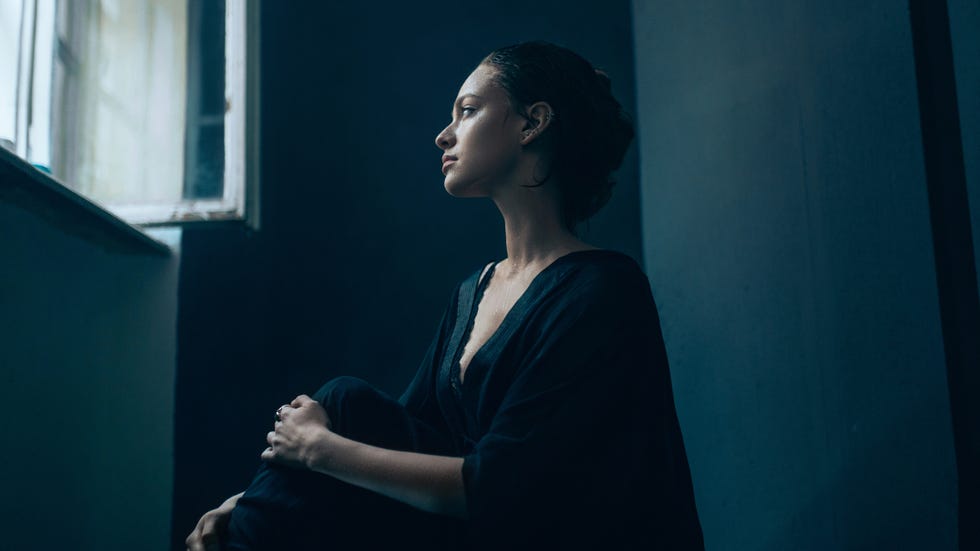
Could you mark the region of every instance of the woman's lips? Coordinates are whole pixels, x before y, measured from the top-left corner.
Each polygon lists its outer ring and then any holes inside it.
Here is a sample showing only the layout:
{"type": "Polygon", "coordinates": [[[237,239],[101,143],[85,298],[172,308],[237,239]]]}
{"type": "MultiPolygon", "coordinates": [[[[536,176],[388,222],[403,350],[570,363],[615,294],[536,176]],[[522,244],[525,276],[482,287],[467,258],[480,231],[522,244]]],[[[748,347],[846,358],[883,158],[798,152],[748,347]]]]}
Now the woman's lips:
{"type": "Polygon", "coordinates": [[[445,175],[445,173],[448,167],[456,161],[455,159],[450,159],[445,162],[442,167],[442,171],[445,175]]]}

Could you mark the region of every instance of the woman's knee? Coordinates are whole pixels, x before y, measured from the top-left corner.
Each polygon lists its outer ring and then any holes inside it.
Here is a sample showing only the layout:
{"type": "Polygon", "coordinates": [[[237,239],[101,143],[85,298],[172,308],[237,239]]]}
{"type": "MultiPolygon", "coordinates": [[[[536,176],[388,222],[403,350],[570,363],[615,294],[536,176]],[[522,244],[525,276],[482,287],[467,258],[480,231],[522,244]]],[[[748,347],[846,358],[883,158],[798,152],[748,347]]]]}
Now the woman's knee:
{"type": "Polygon", "coordinates": [[[362,379],[351,376],[340,376],[329,380],[311,397],[326,408],[329,404],[343,399],[351,395],[360,396],[372,394],[375,390],[371,385],[362,379]]]}
{"type": "Polygon", "coordinates": [[[325,409],[333,431],[349,438],[376,445],[404,448],[412,445],[411,432],[405,410],[398,402],[363,380],[353,376],[340,376],[329,381],[313,396],[325,409]]]}

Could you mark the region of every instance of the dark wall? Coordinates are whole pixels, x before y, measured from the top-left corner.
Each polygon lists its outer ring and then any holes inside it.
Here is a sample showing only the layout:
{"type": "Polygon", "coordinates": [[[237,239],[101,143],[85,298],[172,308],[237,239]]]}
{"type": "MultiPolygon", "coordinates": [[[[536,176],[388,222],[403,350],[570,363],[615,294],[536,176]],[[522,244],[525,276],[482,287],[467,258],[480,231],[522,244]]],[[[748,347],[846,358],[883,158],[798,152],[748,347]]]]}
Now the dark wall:
{"type": "Polygon", "coordinates": [[[634,1],[645,258],[661,314],[681,424],[684,430],[708,549],[956,549],[956,474],[909,15],[906,2],[749,1],[741,2],[634,1]]]}
{"type": "MultiPolygon", "coordinates": [[[[408,383],[428,345],[455,283],[492,259],[504,258],[503,224],[489,200],[456,200],[444,191],[435,135],[449,122],[452,102],[468,73],[490,49],[524,40],[545,39],[570,47],[610,73],[616,94],[631,113],[635,111],[629,2],[510,2],[373,3],[369,10],[356,3],[263,2],[262,25],[262,228],[257,234],[234,228],[187,229],[183,236],[179,302],[173,548],[178,549],[200,515],[245,487],[257,467],[274,409],[300,393],[312,394],[324,381],[341,374],[360,376],[394,396],[408,383]]],[[[627,156],[611,203],[593,221],[584,238],[598,246],[620,250],[641,260],[636,156],[634,148],[627,156]]]]}
{"type": "MultiPolygon", "coordinates": [[[[28,202],[26,208],[13,190],[33,189],[28,195],[44,194],[38,182],[0,166],[0,400],[9,411],[0,450],[2,456],[0,514],[1,549],[70,549],[82,551],[143,549],[148,542],[166,541],[171,527],[172,464],[178,268],[179,256],[128,246],[129,236],[76,204],[28,202]]],[[[158,232],[158,237],[170,239],[173,232],[158,232]]]]}

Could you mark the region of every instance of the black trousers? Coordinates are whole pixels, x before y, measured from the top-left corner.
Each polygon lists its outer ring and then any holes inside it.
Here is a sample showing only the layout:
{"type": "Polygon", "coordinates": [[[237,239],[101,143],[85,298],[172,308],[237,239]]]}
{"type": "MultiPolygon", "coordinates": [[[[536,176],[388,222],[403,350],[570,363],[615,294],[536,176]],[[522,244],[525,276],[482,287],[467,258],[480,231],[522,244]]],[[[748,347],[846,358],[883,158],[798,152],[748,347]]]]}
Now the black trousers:
{"type": "MultiPolygon", "coordinates": [[[[407,549],[456,549],[464,528],[461,520],[425,512],[398,501],[320,473],[263,462],[232,513],[223,547],[227,551],[260,550],[329,550],[402,548],[407,549]]],[[[451,444],[448,439],[412,417],[397,401],[360,379],[352,377],[337,377],[326,384],[312,397],[323,405],[331,421],[333,431],[350,439],[385,448],[451,456],[451,444]]]]}

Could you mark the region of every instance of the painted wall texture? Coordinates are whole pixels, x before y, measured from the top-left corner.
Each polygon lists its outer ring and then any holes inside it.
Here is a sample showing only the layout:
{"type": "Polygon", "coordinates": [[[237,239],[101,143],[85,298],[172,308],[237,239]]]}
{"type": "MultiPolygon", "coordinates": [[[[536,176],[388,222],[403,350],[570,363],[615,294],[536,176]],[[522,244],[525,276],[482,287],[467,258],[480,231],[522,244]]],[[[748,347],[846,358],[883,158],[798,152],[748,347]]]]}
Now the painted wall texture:
{"type": "Polygon", "coordinates": [[[671,2],[633,1],[640,131],[641,193],[645,261],[660,311],[708,549],[956,549],[956,475],[919,124],[915,72],[907,6],[900,2],[671,2]]]}
{"type": "Polygon", "coordinates": [[[175,376],[178,256],[108,252],[99,245],[62,230],[15,204],[0,200],[0,401],[8,413],[0,451],[4,462],[0,474],[0,530],[4,534],[0,548],[12,550],[125,550],[163,548],[169,535],[172,499],[174,388],[175,376]]]}
{"type": "MultiPolygon", "coordinates": [[[[630,112],[635,111],[629,2],[506,2],[380,2],[370,7],[344,2],[263,2],[262,79],[262,229],[254,234],[228,228],[187,229],[184,234],[181,263],[173,548],[178,550],[201,514],[244,488],[254,474],[276,408],[301,393],[313,393],[324,382],[339,375],[359,376],[394,396],[405,388],[419,365],[456,283],[493,259],[504,258],[503,225],[496,208],[487,200],[453,198],[445,192],[436,135],[450,122],[453,101],[468,73],[492,49],[532,38],[553,41],[576,50],[611,75],[615,93],[630,112]]],[[[585,240],[641,258],[636,148],[627,153],[611,202],[587,230],[585,240]]]]}

